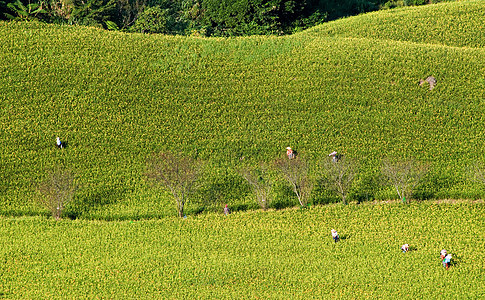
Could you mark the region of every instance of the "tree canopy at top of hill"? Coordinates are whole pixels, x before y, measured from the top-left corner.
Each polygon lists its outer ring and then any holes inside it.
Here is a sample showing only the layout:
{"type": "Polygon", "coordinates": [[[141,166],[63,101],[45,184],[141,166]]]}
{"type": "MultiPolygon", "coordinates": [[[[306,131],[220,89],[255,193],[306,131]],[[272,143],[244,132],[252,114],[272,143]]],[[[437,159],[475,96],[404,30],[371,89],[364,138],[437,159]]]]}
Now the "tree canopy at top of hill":
{"type": "MultiPolygon", "coordinates": [[[[289,145],[311,161],[337,151],[362,162],[361,173],[354,192],[356,198],[364,189],[368,198],[386,199],[393,196],[392,189],[380,189],[372,185],[378,176],[381,159],[386,156],[413,157],[434,164],[417,198],[457,198],[482,197],[483,188],[466,180],[467,166],[484,158],[485,49],[471,46],[484,43],[477,41],[467,47],[454,47],[396,40],[391,30],[384,39],[351,38],[316,34],[315,30],[292,36],[278,37],[208,38],[131,34],[84,27],[50,25],[32,22],[26,23],[0,22],[0,168],[0,211],[4,214],[36,214],[43,210],[31,200],[37,196],[34,188],[50,168],[61,163],[73,169],[82,185],[79,195],[70,203],[79,217],[158,216],[172,213],[172,206],[163,204],[168,195],[151,189],[144,180],[146,160],[153,152],[166,151],[178,152],[207,162],[207,172],[198,199],[219,205],[224,202],[241,207],[252,207],[248,189],[235,170],[242,164],[253,165],[279,157],[289,145]],[[433,90],[418,85],[419,81],[431,75],[438,80],[433,90]],[[56,135],[68,143],[65,149],[55,148],[56,135]]],[[[476,7],[485,8],[483,0],[434,5],[433,10],[460,11],[469,4],[472,14],[482,14],[476,7]]],[[[471,16],[437,34],[451,37],[454,30],[461,35],[462,29],[482,26],[477,17],[471,16]]],[[[418,13],[418,8],[398,11],[397,23],[418,13]]],[[[322,193],[315,193],[311,203],[325,203],[330,199],[322,193]]],[[[442,14],[430,13],[426,23],[438,22],[442,14]]],[[[282,190],[278,197],[284,201],[290,197],[282,190]]],[[[340,26],[355,19],[349,18],[335,23],[340,26]]],[[[191,210],[197,210],[197,202],[193,202],[191,210]]]]}
{"type": "Polygon", "coordinates": [[[4,18],[18,20],[41,20],[48,23],[95,26],[113,30],[119,30],[133,32],[212,36],[271,35],[288,34],[308,28],[327,21],[376,10],[383,7],[388,8],[397,6],[420,5],[453,0],[407,0],[403,1],[387,0],[306,0],[302,1],[292,0],[136,0],[89,0],[83,1],[73,0],[69,1],[49,0],[0,0],[0,20],[4,18]]]}

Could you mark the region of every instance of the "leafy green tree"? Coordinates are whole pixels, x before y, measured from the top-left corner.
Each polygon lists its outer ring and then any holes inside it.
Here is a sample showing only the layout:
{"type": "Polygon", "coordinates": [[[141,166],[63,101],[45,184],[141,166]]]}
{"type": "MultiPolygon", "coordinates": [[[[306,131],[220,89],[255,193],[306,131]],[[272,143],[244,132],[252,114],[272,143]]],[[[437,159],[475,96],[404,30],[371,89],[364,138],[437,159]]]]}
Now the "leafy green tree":
{"type": "Polygon", "coordinates": [[[75,7],[72,14],[72,18],[74,23],[81,25],[104,27],[107,21],[113,21],[113,20],[117,14],[117,0],[87,0],[86,2],[83,0],[74,0],[75,7]]]}
{"type": "Polygon", "coordinates": [[[118,0],[118,13],[117,18],[113,19],[120,29],[127,29],[134,24],[136,20],[139,16],[142,11],[148,6],[149,0],[118,0]]]}
{"type": "Polygon", "coordinates": [[[146,6],[142,7],[138,10],[138,14],[134,18],[132,24],[128,30],[132,32],[152,33],[175,34],[183,34],[190,33],[190,28],[195,29],[196,27],[195,22],[200,14],[200,10],[197,1],[189,0],[148,0],[146,6]]]}
{"type": "Polygon", "coordinates": [[[168,9],[163,9],[159,6],[153,6],[145,9],[139,16],[136,20],[134,24],[130,29],[132,32],[151,33],[170,33],[172,27],[174,22],[173,18],[170,14],[168,9]]]}
{"type": "Polygon", "coordinates": [[[202,1],[203,14],[200,21],[201,25],[207,28],[208,35],[225,36],[241,35],[262,34],[282,34],[289,27],[293,24],[294,20],[298,19],[304,10],[306,1],[284,0],[206,0],[202,1]]]}
{"type": "Polygon", "coordinates": [[[38,2],[28,2],[27,4],[23,4],[20,0],[16,0],[15,2],[11,2],[6,5],[10,10],[13,14],[5,12],[4,15],[9,19],[14,20],[25,21],[38,20],[42,14],[46,14],[47,12],[45,9],[46,4],[42,1],[38,2]]]}
{"type": "Polygon", "coordinates": [[[139,15],[144,9],[148,0],[74,0],[74,8],[70,17],[70,22],[81,25],[96,26],[106,28],[111,30],[116,29],[126,29],[134,24],[139,15]]]}

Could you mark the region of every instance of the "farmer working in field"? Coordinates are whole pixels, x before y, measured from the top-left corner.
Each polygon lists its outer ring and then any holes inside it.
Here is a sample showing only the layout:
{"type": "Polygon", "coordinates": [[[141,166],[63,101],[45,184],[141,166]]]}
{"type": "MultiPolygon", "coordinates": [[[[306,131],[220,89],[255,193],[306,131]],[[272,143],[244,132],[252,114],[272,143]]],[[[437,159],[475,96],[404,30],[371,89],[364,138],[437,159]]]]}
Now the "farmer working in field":
{"type": "Polygon", "coordinates": [[[56,146],[59,148],[63,148],[64,146],[59,137],[56,137],[56,146]]]}
{"type": "Polygon", "coordinates": [[[440,251],[440,257],[442,261],[443,267],[446,268],[447,271],[449,267],[451,262],[452,255],[447,253],[448,252],[444,249],[440,251]]]}
{"type": "Polygon", "coordinates": [[[287,149],[286,147],[287,151],[286,153],[288,158],[291,159],[295,158],[295,155],[292,149],[290,148],[292,147],[287,147],[287,149]]]}
{"type": "Polygon", "coordinates": [[[339,241],[339,236],[338,232],[334,229],[331,230],[332,237],[335,243],[339,241]]]}
{"type": "Polygon", "coordinates": [[[402,245],[401,250],[404,252],[402,253],[407,253],[405,252],[409,251],[409,245],[407,244],[403,244],[405,245],[402,245]]]}
{"type": "Polygon", "coordinates": [[[448,270],[449,267],[451,262],[452,256],[451,254],[447,254],[445,257],[444,262],[446,270],[448,270]]]}
{"type": "Polygon", "coordinates": [[[335,151],[334,151],[328,155],[330,156],[328,157],[332,157],[332,161],[334,162],[337,162],[339,158],[339,156],[337,152],[335,151]]]}
{"type": "Polygon", "coordinates": [[[230,211],[227,204],[226,204],[223,211],[226,216],[231,213],[230,212],[230,211]]]}
{"type": "Polygon", "coordinates": [[[445,260],[444,259],[447,254],[447,251],[444,249],[440,251],[440,256],[441,260],[445,260]]]}
{"type": "Polygon", "coordinates": [[[442,250],[440,253],[440,256],[442,260],[442,263],[446,270],[448,270],[451,262],[452,256],[452,255],[447,253],[446,250],[442,250]]]}

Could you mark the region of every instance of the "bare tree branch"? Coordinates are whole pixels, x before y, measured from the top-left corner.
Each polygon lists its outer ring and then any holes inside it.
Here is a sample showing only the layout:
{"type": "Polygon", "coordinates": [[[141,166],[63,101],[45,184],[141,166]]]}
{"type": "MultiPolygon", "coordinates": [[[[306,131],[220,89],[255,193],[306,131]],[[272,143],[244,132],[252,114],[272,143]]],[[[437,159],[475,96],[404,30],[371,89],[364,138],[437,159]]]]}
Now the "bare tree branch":
{"type": "Polygon", "coordinates": [[[75,193],[78,188],[75,182],[75,178],[73,172],[69,169],[64,169],[59,167],[49,172],[47,177],[40,185],[38,189],[42,196],[39,200],[42,205],[51,211],[53,217],[58,220],[61,216],[62,212],[65,207],[73,198],[75,193]]]}
{"type": "Polygon", "coordinates": [[[381,171],[387,182],[391,183],[395,189],[401,201],[404,203],[410,198],[415,187],[419,184],[421,180],[427,172],[429,168],[428,164],[420,163],[413,159],[402,160],[390,158],[387,158],[383,160],[381,171]]]}
{"type": "Polygon", "coordinates": [[[307,163],[304,159],[299,156],[290,160],[286,157],[279,159],[275,161],[275,165],[282,175],[291,186],[301,206],[306,206],[310,198],[313,188],[314,184],[313,180],[309,177],[309,167],[307,163]]]}
{"type": "Polygon", "coordinates": [[[323,183],[326,188],[338,194],[342,199],[342,201],[345,205],[347,202],[347,196],[354,181],[357,175],[358,171],[358,165],[356,161],[344,156],[339,159],[340,160],[335,160],[330,158],[324,160],[322,164],[323,178],[323,183]]]}
{"type": "Polygon", "coordinates": [[[469,174],[472,180],[479,183],[484,184],[485,184],[485,165],[483,162],[479,161],[480,162],[476,162],[470,169],[469,174]]]}
{"type": "Polygon", "coordinates": [[[152,156],[147,162],[147,175],[148,179],[170,191],[176,203],[176,207],[180,217],[184,217],[184,207],[188,199],[189,194],[193,191],[196,182],[200,172],[200,165],[196,160],[183,156],[170,153],[160,153],[152,156]]]}
{"type": "Polygon", "coordinates": [[[256,201],[261,208],[265,210],[269,207],[271,199],[270,197],[274,182],[270,175],[270,171],[265,165],[261,165],[257,168],[248,167],[240,169],[239,172],[243,178],[245,178],[252,187],[256,197],[256,201]]]}

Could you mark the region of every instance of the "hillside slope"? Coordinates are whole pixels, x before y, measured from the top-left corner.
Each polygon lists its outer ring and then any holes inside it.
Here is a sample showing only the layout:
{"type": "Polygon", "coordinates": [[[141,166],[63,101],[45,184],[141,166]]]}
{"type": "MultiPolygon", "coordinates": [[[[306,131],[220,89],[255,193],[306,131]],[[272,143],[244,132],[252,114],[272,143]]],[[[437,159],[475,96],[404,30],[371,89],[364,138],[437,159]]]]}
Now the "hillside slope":
{"type": "MultiPolygon", "coordinates": [[[[75,169],[83,186],[72,213],[78,217],[98,216],[145,217],[173,214],[173,208],[166,195],[152,189],[144,182],[145,160],[153,151],[179,151],[208,162],[205,185],[198,199],[217,206],[226,202],[248,208],[254,207],[249,190],[234,170],[240,163],[253,164],[274,159],[283,153],[285,147],[291,146],[310,159],[322,157],[335,150],[362,161],[363,182],[376,174],[381,157],[390,155],[400,157],[412,156],[434,163],[423,192],[426,197],[482,197],[483,190],[466,180],[466,167],[484,156],[485,49],[474,46],[484,44],[478,40],[465,47],[455,47],[398,41],[392,39],[336,37],[312,32],[286,37],[255,37],[231,39],[210,39],[117,33],[82,27],[66,27],[32,23],[1,23],[0,28],[0,119],[1,213],[6,214],[36,214],[43,211],[32,199],[36,197],[35,186],[45,175],[45,171],[57,164],[63,164],[75,169]],[[419,80],[434,75],[438,82],[433,90],[418,85],[419,80]],[[53,147],[57,135],[69,144],[66,149],[60,150],[53,147]]],[[[477,25],[464,22],[442,31],[448,36],[461,35],[461,29],[477,25]]],[[[371,196],[379,199],[392,197],[392,189],[374,189],[371,196]]],[[[485,7],[485,2],[473,1],[456,4],[456,10],[462,10],[462,5],[485,7]]],[[[471,9],[471,22],[481,16],[481,12],[471,9]]],[[[441,14],[430,14],[428,23],[437,22],[441,14]]],[[[329,200],[316,195],[312,202],[323,203],[329,200]]],[[[420,9],[398,11],[414,16],[420,9]]],[[[293,201],[280,192],[278,201],[293,201]]],[[[332,24],[352,23],[355,19],[349,18],[332,24]]],[[[448,11],[452,5],[432,6],[448,11]]],[[[200,204],[194,202],[191,210],[197,211],[200,204]]]]}
{"type": "Polygon", "coordinates": [[[434,44],[461,47],[485,48],[485,13],[483,1],[479,0],[472,1],[458,1],[420,7],[409,7],[375,12],[323,24],[310,29],[300,34],[318,36],[359,37],[405,41],[426,44],[434,44]]]}

